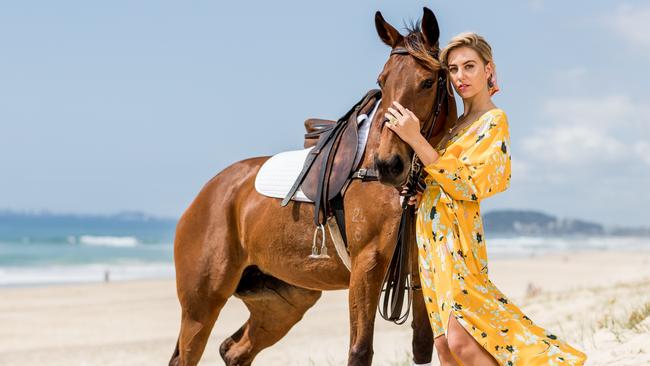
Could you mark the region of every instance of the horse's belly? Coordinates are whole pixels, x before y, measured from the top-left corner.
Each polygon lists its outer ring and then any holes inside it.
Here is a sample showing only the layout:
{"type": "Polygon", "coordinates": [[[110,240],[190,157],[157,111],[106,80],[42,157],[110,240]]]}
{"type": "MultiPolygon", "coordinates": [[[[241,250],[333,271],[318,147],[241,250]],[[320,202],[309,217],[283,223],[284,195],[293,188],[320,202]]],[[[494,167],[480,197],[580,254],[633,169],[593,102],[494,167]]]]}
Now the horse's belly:
{"type": "MultiPolygon", "coordinates": [[[[326,229],[326,244],[330,258],[309,258],[311,253],[315,227],[313,223],[313,205],[302,203],[297,204],[293,202],[283,208],[273,206],[279,206],[279,199],[264,198],[264,203],[257,207],[259,215],[247,215],[245,226],[244,245],[250,265],[257,265],[261,271],[296,286],[312,289],[325,290],[346,289],[349,283],[350,273],[337,254],[328,229],[326,229]]],[[[320,250],[321,234],[319,230],[317,244],[320,250]]]]}

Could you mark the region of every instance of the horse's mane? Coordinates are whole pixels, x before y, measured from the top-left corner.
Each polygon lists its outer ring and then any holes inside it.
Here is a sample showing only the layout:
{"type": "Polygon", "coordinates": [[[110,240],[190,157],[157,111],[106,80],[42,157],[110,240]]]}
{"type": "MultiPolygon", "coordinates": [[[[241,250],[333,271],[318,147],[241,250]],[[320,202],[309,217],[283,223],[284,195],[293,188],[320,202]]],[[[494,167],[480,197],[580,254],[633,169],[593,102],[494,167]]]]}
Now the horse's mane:
{"type": "Polygon", "coordinates": [[[410,55],[420,62],[424,66],[432,70],[436,71],[441,69],[441,64],[437,58],[440,51],[438,40],[433,49],[427,44],[423,38],[421,30],[421,21],[417,20],[405,25],[408,34],[403,38],[404,46],[408,51],[410,55]]]}

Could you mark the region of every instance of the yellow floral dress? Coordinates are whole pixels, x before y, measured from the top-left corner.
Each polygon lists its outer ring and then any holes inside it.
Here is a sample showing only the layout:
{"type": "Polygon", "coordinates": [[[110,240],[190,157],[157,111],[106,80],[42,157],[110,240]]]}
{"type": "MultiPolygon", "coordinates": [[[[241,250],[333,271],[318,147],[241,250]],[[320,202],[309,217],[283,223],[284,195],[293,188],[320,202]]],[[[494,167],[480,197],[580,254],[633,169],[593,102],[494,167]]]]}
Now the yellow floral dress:
{"type": "Polygon", "coordinates": [[[453,314],[464,328],[502,365],[534,366],[539,365],[583,365],[587,356],[563,341],[550,332],[538,326],[504,295],[488,278],[487,254],[479,201],[509,188],[511,173],[510,142],[507,117],[502,109],[492,109],[453,136],[448,142],[437,161],[424,167],[427,174],[425,180],[426,184],[417,213],[416,230],[419,270],[426,307],[435,337],[446,334],[449,317],[453,314]]]}

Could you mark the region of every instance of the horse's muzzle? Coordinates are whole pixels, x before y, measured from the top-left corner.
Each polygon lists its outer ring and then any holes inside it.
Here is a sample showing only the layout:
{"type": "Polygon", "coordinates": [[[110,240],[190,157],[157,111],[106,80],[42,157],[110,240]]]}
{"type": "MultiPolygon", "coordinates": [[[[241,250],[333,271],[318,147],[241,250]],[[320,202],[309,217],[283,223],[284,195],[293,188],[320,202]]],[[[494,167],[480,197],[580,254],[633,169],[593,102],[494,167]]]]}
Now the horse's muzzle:
{"type": "Polygon", "coordinates": [[[376,155],[374,161],[376,171],[378,172],[379,181],[382,183],[397,186],[404,180],[402,176],[404,173],[406,167],[402,159],[399,155],[395,154],[388,160],[379,160],[376,155]]]}

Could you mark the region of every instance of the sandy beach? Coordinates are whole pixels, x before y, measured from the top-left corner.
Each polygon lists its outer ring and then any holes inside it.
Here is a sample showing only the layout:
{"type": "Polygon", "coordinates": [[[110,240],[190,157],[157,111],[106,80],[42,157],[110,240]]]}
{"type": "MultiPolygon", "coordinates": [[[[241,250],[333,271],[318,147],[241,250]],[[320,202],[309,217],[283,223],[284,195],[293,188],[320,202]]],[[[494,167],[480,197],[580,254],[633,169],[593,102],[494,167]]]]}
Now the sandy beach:
{"type": "MultiPolygon", "coordinates": [[[[179,327],[179,309],[173,280],[155,280],[112,283],[0,289],[0,365],[165,365],[173,350],[179,327]]],[[[587,353],[589,357],[588,365],[650,365],[650,252],[590,251],[511,259],[490,260],[490,277],[497,286],[523,309],[531,319],[587,353]]],[[[348,343],[347,291],[325,292],[320,300],[290,332],[285,338],[259,355],[255,365],[345,365],[348,343]]],[[[378,317],[376,326],[373,365],[409,365],[411,333],[409,323],[398,327],[378,317]]],[[[247,318],[246,308],[238,299],[232,298],[221,313],[203,357],[202,365],[222,365],[217,349],[222,340],[239,328],[247,318]]]]}

